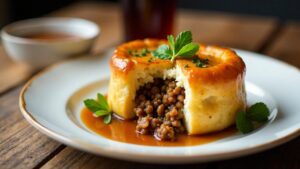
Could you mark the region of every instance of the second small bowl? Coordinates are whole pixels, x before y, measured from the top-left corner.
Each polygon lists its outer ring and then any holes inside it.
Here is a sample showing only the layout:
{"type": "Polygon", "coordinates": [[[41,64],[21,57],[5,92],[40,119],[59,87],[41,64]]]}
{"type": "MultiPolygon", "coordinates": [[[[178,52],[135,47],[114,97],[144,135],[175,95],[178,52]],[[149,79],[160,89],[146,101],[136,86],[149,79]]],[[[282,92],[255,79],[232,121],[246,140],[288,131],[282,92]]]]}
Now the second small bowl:
{"type": "Polygon", "coordinates": [[[51,18],[41,18],[19,21],[8,25],[3,28],[1,32],[1,36],[5,50],[12,59],[18,62],[21,62],[29,65],[33,68],[41,68],[70,56],[86,52],[90,49],[95,40],[100,33],[100,29],[97,24],[84,19],[74,18],[49,17],[51,18]]]}

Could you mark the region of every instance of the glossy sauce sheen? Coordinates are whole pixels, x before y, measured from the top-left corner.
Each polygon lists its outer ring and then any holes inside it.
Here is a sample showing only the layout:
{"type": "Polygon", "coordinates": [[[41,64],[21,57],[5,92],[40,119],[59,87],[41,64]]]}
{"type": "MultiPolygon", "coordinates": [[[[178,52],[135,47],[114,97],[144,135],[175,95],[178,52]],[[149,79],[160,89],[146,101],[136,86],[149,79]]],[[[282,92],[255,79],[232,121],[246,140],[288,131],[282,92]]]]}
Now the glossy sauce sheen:
{"type": "Polygon", "coordinates": [[[72,35],[62,33],[46,32],[36,32],[38,33],[34,33],[21,36],[21,37],[35,40],[42,40],[46,41],[61,40],[76,39],[80,39],[80,37],[72,35]]]}
{"type": "Polygon", "coordinates": [[[94,117],[91,111],[86,108],[84,108],[81,113],[81,120],[85,123],[86,127],[98,134],[109,139],[121,142],[144,145],[155,146],[188,146],[199,145],[207,143],[221,139],[233,135],[238,131],[233,127],[229,128],[220,132],[209,134],[198,136],[190,136],[183,134],[178,136],[177,140],[172,142],[168,141],[159,141],[155,139],[152,135],[140,135],[135,132],[136,122],[132,120],[121,120],[115,117],[112,119],[112,123],[108,125],[104,124],[102,117],[96,118],[94,117]]]}

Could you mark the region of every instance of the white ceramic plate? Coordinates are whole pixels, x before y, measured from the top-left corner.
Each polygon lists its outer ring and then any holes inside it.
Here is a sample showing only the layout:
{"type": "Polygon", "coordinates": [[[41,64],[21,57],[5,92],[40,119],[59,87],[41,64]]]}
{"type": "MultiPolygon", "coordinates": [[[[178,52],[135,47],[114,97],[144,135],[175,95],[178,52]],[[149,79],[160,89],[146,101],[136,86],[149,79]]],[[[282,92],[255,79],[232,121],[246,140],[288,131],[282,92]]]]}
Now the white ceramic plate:
{"type": "Polygon", "coordinates": [[[204,145],[185,147],[160,147],[129,144],[113,141],[100,136],[90,131],[84,126],[79,117],[80,110],[83,106],[82,102],[84,98],[94,97],[97,92],[106,92],[109,77],[108,60],[111,55],[111,51],[97,57],[87,57],[59,64],[47,69],[30,80],[23,89],[20,95],[20,109],[27,120],[35,127],[48,136],[65,144],[86,151],[100,155],[134,161],[157,163],[180,163],[203,162],[231,158],[250,154],[264,150],[286,142],[300,134],[300,70],[285,63],[284,63],[266,56],[241,50],[237,50],[238,54],[243,58],[247,66],[246,85],[248,104],[261,101],[266,103],[272,113],[269,122],[260,128],[247,135],[238,134],[213,142],[204,145]]]}

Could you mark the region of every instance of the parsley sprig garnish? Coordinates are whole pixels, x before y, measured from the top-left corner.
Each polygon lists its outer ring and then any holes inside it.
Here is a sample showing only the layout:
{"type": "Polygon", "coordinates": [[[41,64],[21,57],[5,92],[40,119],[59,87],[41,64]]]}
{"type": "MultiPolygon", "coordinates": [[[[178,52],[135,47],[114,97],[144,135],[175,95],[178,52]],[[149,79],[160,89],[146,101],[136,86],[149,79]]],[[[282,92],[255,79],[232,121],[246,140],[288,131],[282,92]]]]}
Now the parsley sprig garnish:
{"type": "Polygon", "coordinates": [[[236,123],[237,129],[241,132],[245,134],[250,132],[254,130],[255,129],[254,124],[254,123],[258,123],[261,124],[267,121],[270,114],[270,112],[268,108],[264,103],[260,102],[253,105],[248,109],[244,113],[243,111],[239,112],[238,113],[236,117],[236,123]]]}
{"type": "Polygon", "coordinates": [[[178,57],[186,58],[190,58],[195,55],[195,54],[199,49],[199,45],[195,43],[192,42],[192,35],[191,31],[183,31],[185,32],[181,32],[174,40],[174,36],[172,35],[168,35],[167,37],[169,45],[165,44],[159,46],[156,50],[152,52],[153,56],[162,59],[171,60],[172,62],[178,57]]]}
{"type": "Polygon", "coordinates": [[[112,115],[112,111],[111,111],[105,98],[102,94],[98,93],[97,96],[97,100],[92,99],[88,99],[84,100],[84,103],[87,108],[94,113],[95,116],[98,117],[103,116],[103,120],[105,124],[109,124],[111,121],[112,115]]]}

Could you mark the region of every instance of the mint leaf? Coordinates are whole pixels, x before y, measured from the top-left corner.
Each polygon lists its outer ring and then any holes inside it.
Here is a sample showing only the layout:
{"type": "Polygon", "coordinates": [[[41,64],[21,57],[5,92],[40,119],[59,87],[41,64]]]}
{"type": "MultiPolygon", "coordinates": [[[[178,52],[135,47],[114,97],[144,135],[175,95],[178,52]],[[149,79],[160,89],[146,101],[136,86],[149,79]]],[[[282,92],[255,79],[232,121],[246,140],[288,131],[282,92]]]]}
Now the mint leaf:
{"type": "Polygon", "coordinates": [[[99,110],[93,113],[97,116],[97,117],[106,115],[110,114],[110,112],[105,110],[99,110]]]}
{"type": "Polygon", "coordinates": [[[103,116],[104,116],[103,121],[105,124],[109,124],[111,120],[112,117],[111,116],[112,113],[107,102],[105,98],[102,94],[98,93],[97,96],[97,100],[92,99],[88,99],[84,100],[84,103],[87,108],[91,111],[93,112],[96,117],[103,116]]]}
{"type": "Polygon", "coordinates": [[[165,60],[169,60],[171,57],[172,56],[166,53],[158,53],[157,51],[153,51],[152,53],[154,57],[165,60]]]}
{"type": "Polygon", "coordinates": [[[90,111],[95,112],[104,108],[96,101],[92,99],[87,99],[85,100],[84,101],[85,106],[90,110],[90,111]]]}
{"type": "Polygon", "coordinates": [[[175,52],[174,53],[180,52],[179,51],[180,49],[187,44],[188,44],[192,42],[192,35],[191,31],[185,31],[181,32],[176,38],[175,43],[175,50],[174,48],[175,52]]]}
{"type": "Polygon", "coordinates": [[[175,40],[174,41],[174,37],[172,35],[168,35],[167,37],[169,44],[169,45],[163,44],[165,45],[161,45],[154,51],[152,53],[153,56],[162,59],[169,59],[173,62],[176,58],[177,56],[186,57],[190,57],[194,55],[199,49],[199,45],[195,43],[192,43],[192,33],[189,31],[185,31],[183,32],[182,32],[177,36],[175,40]]]}
{"type": "Polygon", "coordinates": [[[270,112],[266,105],[267,104],[261,103],[263,102],[258,102],[250,107],[246,112],[241,112],[237,113],[236,120],[236,125],[239,131],[240,131],[243,133],[247,133],[251,132],[254,128],[253,122],[259,122],[261,123],[267,121],[270,114],[270,112]]]}
{"type": "Polygon", "coordinates": [[[159,53],[166,53],[171,54],[171,50],[170,50],[168,45],[164,44],[162,45],[160,45],[157,49],[156,51],[159,53]]]}
{"type": "Polygon", "coordinates": [[[103,122],[106,124],[110,124],[111,122],[111,117],[112,119],[111,114],[107,114],[109,115],[104,116],[103,122]]]}
{"type": "Polygon", "coordinates": [[[153,56],[161,59],[170,59],[172,54],[172,51],[170,50],[168,45],[165,44],[161,45],[157,48],[158,49],[152,52],[153,56]]]}
{"type": "Polygon", "coordinates": [[[236,118],[236,125],[239,131],[243,133],[244,134],[248,133],[252,131],[253,131],[254,128],[252,122],[251,123],[250,119],[248,119],[245,112],[241,111],[242,112],[238,112],[236,118]]]}
{"type": "Polygon", "coordinates": [[[98,93],[97,96],[98,102],[102,107],[103,109],[109,111],[109,107],[107,102],[105,98],[102,94],[98,93]]]}
{"type": "MultiPolygon", "coordinates": [[[[171,50],[174,51],[175,47],[175,43],[173,35],[168,35],[167,37],[171,50]]],[[[174,53],[173,52],[173,54],[174,54],[174,53]]]]}
{"type": "Polygon", "coordinates": [[[247,114],[248,118],[254,121],[261,122],[263,122],[267,121],[270,114],[270,112],[268,108],[265,103],[260,102],[258,103],[257,103],[253,105],[247,110],[247,114]]]}
{"type": "Polygon", "coordinates": [[[194,43],[191,43],[187,44],[181,48],[179,52],[176,54],[183,57],[190,57],[194,55],[199,49],[199,45],[194,43]]]}

